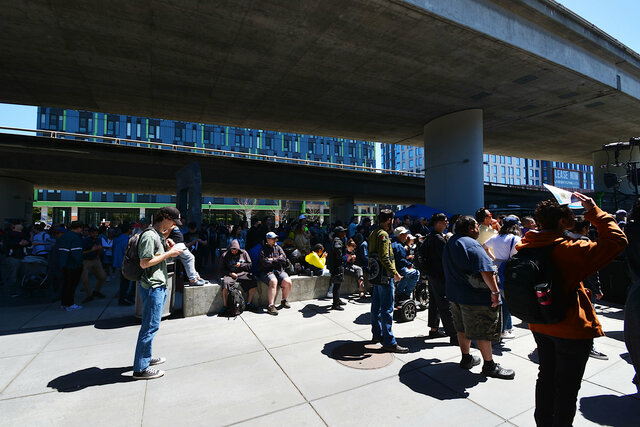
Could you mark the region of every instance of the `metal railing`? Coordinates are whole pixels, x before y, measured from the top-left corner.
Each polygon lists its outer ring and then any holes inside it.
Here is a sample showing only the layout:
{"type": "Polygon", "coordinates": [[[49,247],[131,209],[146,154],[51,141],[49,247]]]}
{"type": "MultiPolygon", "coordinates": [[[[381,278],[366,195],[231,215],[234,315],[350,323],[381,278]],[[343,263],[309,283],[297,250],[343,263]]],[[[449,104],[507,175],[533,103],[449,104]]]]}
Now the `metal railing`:
{"type": "MultiPolygon", "coordinates": [[[[38,136],[53,138],[80,140],[87,142],[99,144],[112,144],[151,149],[164,149],[202,155],[216,155],[222,157],[229,157],[272,162],[278,161],[288,163],[317,167],[336,168],[361,172],[408,176],[420,178],[424,178],[424,173],[388,169],[346,164],[279,156],[250,153],[201,147],[193,147],[145,140],[145,141],[99,135],[93,135],[81,133],[74,133],[54,130],[32,129],[0,126],[0,131],[4,130],[34,133],[38,136]]],[[[521,185],[484,182],[485,185],[496,187],[535,190],[545,190],[544,186],[532,185],[521,185]]],[[[583,189],[575,191],[586,191],[583,189]]]]}
{"type": "Polygon", "coordinates": [[[164,149],[202,155],[216,155],[222,157],[229,157],[274,162],[276,161],[286,163],[328,168],[336,168],[360,172],[389,174],[418,177],[423,178],[424,174],[415,172],[394,170],[364,166],[329,162],[271,155],[217,149],[202,147],[193,147],[145,140],[145,141],[105,136],[51,130],[4,127],[0,126],[0,130],[5,130],[34,133],[38,136],[60,139],[82,140],[91,143],[101,144],[105,143],[151,149],[164,149]]]}

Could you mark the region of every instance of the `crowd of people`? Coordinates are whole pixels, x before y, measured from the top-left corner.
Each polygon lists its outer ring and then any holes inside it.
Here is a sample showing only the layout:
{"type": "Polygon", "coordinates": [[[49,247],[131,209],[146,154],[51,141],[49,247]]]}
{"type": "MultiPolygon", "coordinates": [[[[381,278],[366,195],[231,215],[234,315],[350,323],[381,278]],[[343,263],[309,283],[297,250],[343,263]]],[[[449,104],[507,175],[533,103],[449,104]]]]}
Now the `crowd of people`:
{"type": "MultiPolygon", "coordinates": [[[[425,282],[429,291],[427,339],[445,337],[461,351],[460,367],[467,370],[482,363],[483,375],[509,380],[515,377],[514,370],[500,366],[493,358],[492,344],[515,338],[514,326],[502,286],[507,262],[521,251],[548,247],[557,278],[556,297],[569,297],[564,320],[551,324],[529,324],[537,345],[540,369],[536,387],[536,420],[539,425],[570,425],[575,413],[576,399],[588,357],[607,359],[593,346],[593,339],[604,335],[592,302],[603,297],[597,273],[628,246],[624,227],[632,237],[627,257],[633,279],[628,305],[637,309],[639,260],[640,201],[635,205],[627,225],[626,212],[617,212],[615,217],[601,210],[589,197],[574,192],[586,213],[577,219],[571,209],[552,200],[539,203],[534,215],[520,218],[515,215],[495,217],[483,206],[473,216],[436,213],[430,218],[395,217],[393,210],[381,210],[374,225],[369,217],[329,225],[308,221],[304,214],[275,228],[270,218],[254,219],[250,228],[245,220],[231,227],[188,224],[184,230],[179,210],[170,206],[158,210],[151,225],[144,219],[132,225],[88,227],[75,220],[68,228],[58,224],[45,231],[43,224],[35,224],[28,233],[18,222],[4,235],[2,279],[13,297],[19,292],[20,261],[29,256],[47,259],[50,285],[60,290],[61,308],[69,312],[83,307],[74,301],[76,286],[82,282],[85,303],[106,296],[101,292],[103,283],[113,277],[120,281],[119,304],[131,305],[136,286],[143,304],[142,325],[135,354],[134,379],[152,379],[164,373],[152,367],[165,361],[152,356],[152,342],[159,325],[167,293],[167,260],[175,258],[183,265],[186,286],[201,286],[207,284],[198,271],[215,264],[215,275],[219,278],[226,312],[232,309],[229,301],[237,291],[247,295],[247,310],[262,312],[253,299],[259,280],[268,285],[266,313],[274,316],[291,306],[288,301],[293,275],[330,276],[331,309],[344,311],[341,288],[345,274],[353,275],[358,284],[358,299],[370,295],[372,342],[382,343],[382,351],[405,353],[410,350],[398,344],[393,332],[393,310],[403,301],[410,299],[418,283],[425,282]],[[137,284],[126,279],[120,272],[130,238],[136,234],[142,276],[137,284]],[[279,307],[274,306],[279,286],[283,295],[279,307]],[[480,352],[481,358],[471,354],[472,340],[480,352]],[[93,289],[89,276],[95,276],[93,289]]],[[[626,313],[625,336],[636,371],[640,370],[638,312],[626,313]]],[[[640,386],[637,374],[633,381],[640,386]]]]}

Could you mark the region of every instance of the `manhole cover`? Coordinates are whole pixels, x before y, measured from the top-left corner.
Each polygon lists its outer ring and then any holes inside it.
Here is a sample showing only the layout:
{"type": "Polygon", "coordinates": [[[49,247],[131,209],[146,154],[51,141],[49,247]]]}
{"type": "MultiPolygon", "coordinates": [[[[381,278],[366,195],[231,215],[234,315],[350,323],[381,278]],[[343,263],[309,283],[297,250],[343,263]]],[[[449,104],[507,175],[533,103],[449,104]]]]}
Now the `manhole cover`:
{"type": "Polygon", "coordinates": [[[357,369],[377,369],[382,368],[390,364],[394,358],[392,354],[387,352],[382,352],[381,348],[379,344],[375,344],[363,342],[352,342],[341,345],[333,351],[332,356],[336,361],[346,366],[357,369]]]}

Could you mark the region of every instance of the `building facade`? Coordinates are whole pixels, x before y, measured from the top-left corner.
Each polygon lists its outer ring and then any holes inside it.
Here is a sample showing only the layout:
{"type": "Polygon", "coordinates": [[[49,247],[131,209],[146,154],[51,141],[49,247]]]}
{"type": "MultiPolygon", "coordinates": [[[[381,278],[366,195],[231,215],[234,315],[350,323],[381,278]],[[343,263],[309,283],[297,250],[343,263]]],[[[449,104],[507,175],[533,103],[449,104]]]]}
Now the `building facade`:
{"type": "MultiPolygon", "coordinates": [[[[540,186],[544,183],[567,189],[590,192],[594,190],[593,166],[587,165],[506,156],[494,154],[484,154],[483,158],[484,164],[484,182],[491,184],[502,184],[520,186],[540,186]]],[[[419,147],[385,144],[381,144],[382,169],[400,170],[418,173],[424,173],[424,147],[419,147]]]]}
{"type": "MultiPolygon", "coordinates": [[[[104,136],[143,142],[150,141],[188,147],[198,147],[223,150],[230,152],[247,153],[326,162],[328,168],[337,164],[372,167],[376,165],[374,143],[343,138],[334,138],[197,123],[45,107],[38,107],[37,129],[83,134],[90,136],[104,136]]],[[[75,218],[94,224],[104,221],[133,220],[145,215],[146,210],[175,203],[175,195],[135,194],[57,190],[52,182],[52,188],[36,190],[34,207],[41,209],[42,217],[54,222],[67,222],[75,218]]],[[[207,219],[230,222],[238,217],[245,208],[238,199],[209,196],[203,198],[203,218],[207,219]]],[[[260,211],[279,212],[286,203],[292,213],[305,212],[306,201],[256,200],[251,208],[255,213],[260,211]]],[[[358,212],[364,214],[373,213],[370,206],[357,206],[358,212]]],[[[316,201],[313,206],[324,206],[316,201]]],[[[324,216],[324,208],[320,208],[324,216]]]]}

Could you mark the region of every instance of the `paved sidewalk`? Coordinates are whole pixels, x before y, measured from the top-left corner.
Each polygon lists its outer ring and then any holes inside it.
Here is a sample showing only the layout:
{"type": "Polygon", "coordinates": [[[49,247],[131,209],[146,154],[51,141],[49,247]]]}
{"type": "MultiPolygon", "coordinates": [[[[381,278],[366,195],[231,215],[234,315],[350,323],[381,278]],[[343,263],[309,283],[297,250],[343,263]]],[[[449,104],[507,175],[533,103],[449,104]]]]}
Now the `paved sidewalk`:
{"type": "MultiPolygon", "coordinates": [[[[167,357],[165,377],[147,382],[131,380],[131,364],[139,326],[129,314],[132,308],[121,308],[113,299],[78,312],[61,312],[52,307],[27,307],[1,308],[0,355],[0,426],[111,426],[220,425],[365,426],[421,425],[451,426],[460,425],[487,426],[507,425],[532,426],[536,365],[528,358],[535,345],[529,330],[516,327],[517,338],[493,349],[498,362],[517,371],[513,381],[488,379],[480,374],[480,365],[469,372],[458,368],[459,350],[449,345],[447,339],[425,340],[427,313],[423,311],[415,321],[393,325],[400,344],[410,347],[410,354],[395,355],[391,364],[379,369],[363,370],[346,367],[330,357],[333,349],[345,342],[369,340],[369,303],[351,299],[344,312],[329,311],[330,301],[311,301],[294,303],[276,317],[263,314],[246,313],[234,319],[207,316],[163,320],[155,341],[154,354],[167,357]],[[79,324],[59,327],[61,319],[79,324]]],[[[622,337],[622,310],[599,305],[598,310],[608,336],[596,341],[597,349],[609,355],[609,361],[589,360],[580,394],[575,425],[637,425],[640,414],[640,399],[631,381],[633,373],[622,337]]]]}

